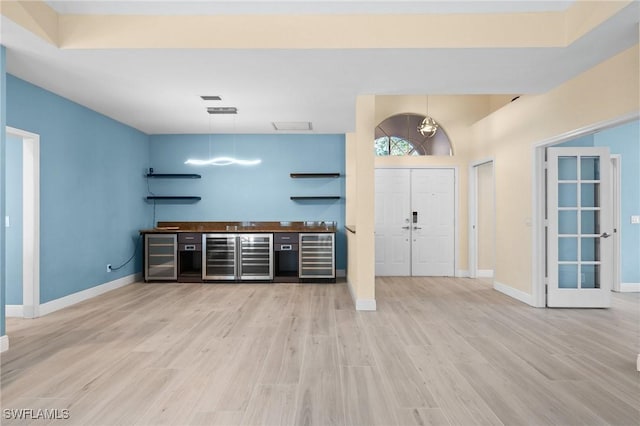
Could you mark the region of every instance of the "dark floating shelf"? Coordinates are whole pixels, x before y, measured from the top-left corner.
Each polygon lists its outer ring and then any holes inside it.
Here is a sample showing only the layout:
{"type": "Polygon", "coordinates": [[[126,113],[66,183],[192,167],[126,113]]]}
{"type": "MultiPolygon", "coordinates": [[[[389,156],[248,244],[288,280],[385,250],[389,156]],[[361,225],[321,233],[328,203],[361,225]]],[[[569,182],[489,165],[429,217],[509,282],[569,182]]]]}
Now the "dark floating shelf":
{"type": "Polygon", "coordinates": [[[290,177],[293,178],[335,178],[340,177],[340,173],[290,173],[290,177]]]}
{"type": "Polygon", "coordinates": [[[197,196],[147,196],[146,199],[149,200],[169,200],[188,201],[197,201],[201,200],[201,197],[197,196]]]}
{"type": "Polygon", "coordinates": [[[150,173],[145,175],[148,178],[183,178],[198,179],[202,178],[200,174],[162,174],[150,173]]]}
{"type": "Polygon", "coordinates": [[[291,196],[290,199],[293,200],[335,200],[340,199],[340,196],[291,196]]]}

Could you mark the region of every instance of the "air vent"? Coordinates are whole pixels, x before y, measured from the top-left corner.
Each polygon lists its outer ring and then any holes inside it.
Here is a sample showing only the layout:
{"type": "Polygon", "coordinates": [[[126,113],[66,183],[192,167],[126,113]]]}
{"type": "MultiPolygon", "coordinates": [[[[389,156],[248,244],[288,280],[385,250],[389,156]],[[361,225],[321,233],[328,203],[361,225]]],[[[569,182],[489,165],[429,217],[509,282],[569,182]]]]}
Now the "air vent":
{"type": "Polygon", "coordinates": [[[223,99],[219,96],[215,95],[211,95],[209,96],[201,96],[202,99],[206,101],[219,101],[223,99]]]}
{"type": "Polygon", "coordinates": [[[274,129],[278,131],[308,131],[312,130],[312,122],[272,122],[274,129]]]}
{"type": "Polygon", "coordinates": [[[237,114],[237,108],[235,107],[208,107],[206,111],[210,114],[237,114]]]}

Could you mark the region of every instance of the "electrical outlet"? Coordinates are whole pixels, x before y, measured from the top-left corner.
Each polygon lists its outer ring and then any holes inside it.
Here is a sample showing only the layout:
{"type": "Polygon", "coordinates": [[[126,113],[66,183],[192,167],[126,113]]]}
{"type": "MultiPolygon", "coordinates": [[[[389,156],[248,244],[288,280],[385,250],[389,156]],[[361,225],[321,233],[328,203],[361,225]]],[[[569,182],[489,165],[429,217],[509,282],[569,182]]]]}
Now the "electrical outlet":
{"type": "Polygon", "coordinates": [[[631,224],[640,224],[640,215],[632,215],[631,218],[631,224]]]}
{"type": "Polygon", "coordinates": [[[106,268],[107,272],[111,272],[112,270],[112,266],[111,264],[107,264],[106,268]]]}

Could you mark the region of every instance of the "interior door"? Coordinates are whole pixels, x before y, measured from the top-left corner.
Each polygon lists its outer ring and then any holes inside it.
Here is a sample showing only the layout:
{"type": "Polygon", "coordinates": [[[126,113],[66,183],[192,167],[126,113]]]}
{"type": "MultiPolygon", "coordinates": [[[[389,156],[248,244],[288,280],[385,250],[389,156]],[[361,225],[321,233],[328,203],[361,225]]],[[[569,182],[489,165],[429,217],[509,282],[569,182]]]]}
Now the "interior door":
{"type": "Polygon", "coordinates": [[[409,276],[411,272],[410,240],[411,234],[409,215],[411,207],[410,200],[410,169],[375,169],[375,273],[379,276],[409,276]]]}
{"type": "Polygon", "coordinates": [[[612,259],[612,224],[610,174],[610,162],[608,148],[568,148],[548,148],[547,153],[548,174],[547,185],[547,207],[548,229],[547,255],[548,277],[547,306],[552,307],[610,307],[612,259]]]}
{"type": "Polygon", "coordinates": [[[411,174],[412,245],[412,276],[454,276],[455,261],[454,242],[455,207],[454,198],[454,169],[412,169],[411,174]]]}

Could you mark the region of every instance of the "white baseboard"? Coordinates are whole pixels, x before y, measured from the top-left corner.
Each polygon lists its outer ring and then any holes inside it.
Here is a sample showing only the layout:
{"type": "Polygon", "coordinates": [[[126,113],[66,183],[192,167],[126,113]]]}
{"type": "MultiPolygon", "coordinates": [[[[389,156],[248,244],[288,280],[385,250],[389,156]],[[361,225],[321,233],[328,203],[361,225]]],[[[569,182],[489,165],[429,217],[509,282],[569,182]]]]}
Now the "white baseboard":
{"type": "Polygon", "coordinates": [[[376,299],[357,299],[356,302],[356,310],[359,311],[376,311],[377,309],[376,299]]]}
{"type": "Polygon", "coordinates": [[[24,316],[24,312],[23,305],[6,305],[5,308],[5,316],[8,317],[14,317],[23,318],[24,316]]]}
{"type": "Polygon", "coordinates": [[[45,303],[40,305],[37,313],[40,317],[48,314],[70,306],[124,286],[131,284],[142,279],[141,273],[138,273],[127,276],[78,292],[45,303]]]}
{"type": "Polygon", "coordinates": [[[377,311],[377,304],[375,299],[357,299],[355,293],[353,286],[350,280],[347,279],[347,283],[349,291],[357,311],[377,311]]]}
{"type": "Polygon", "coordinates": [[[336,277],[338,278],[342,278],[346,277],[346,270],[344,269],[337,269],[336,272],[336,277]]]}
{"type": "Polygon", "coordinates": [[[640,283],[621,283],[620,286],[620,292],[640,292],[640,283]]]}
{"type": "Polygon", "coordinates": [[[9,339],[7,335],[4,335],[0,337],[0,352],[4,352],[9,349],[9,339]]]}
{"type": "Polygon", "coordinates": [[[494,274],[494,271],[492,270],[488,270],[480,269],[478,270],[477,271],[477,277],[480,278],[493,278],[494,274]]]}
{"type": "Polygon", "coordinates": [[[640,371],[640,354],[638,354],[637,361],[637,371],[640,371]]]}
{"type": "Polygon", "coordinates": [[[466,278],[470,277],[470,272],[467,270],[457,270],[456,273],[456,277],[461,278],[466,278]]]}
{"type": "Polygon", "coordinates": [[[531,306],[535,306],[533,302],[533,296],[530,294],[498,282],[494,280],[493,287],[494,289],[506,295],[524,303],[531,306]]]}

